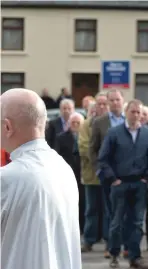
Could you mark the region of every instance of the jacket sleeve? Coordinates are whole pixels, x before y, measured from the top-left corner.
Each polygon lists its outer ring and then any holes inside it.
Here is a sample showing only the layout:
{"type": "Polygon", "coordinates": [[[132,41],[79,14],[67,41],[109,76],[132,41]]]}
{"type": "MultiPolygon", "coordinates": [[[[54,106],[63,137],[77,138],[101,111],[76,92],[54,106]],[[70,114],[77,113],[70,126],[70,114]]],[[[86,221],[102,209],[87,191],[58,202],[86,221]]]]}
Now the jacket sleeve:
{"type": "Polygon", "coordinates": [[[55,149],[58,154],[62,156],[61,142],[61,138],[60,134],[58,135],[57,135],[55,143],[55,149]]]}
{"type": "Polygon", "coordinates": [[[86,120],[83,125],[82,125],[80,129],[78,143],[80,156],[83,157],[87,157],[88,159],[89,141],[89,122],[90,121],[86,120]]]}
{"type": "Polygon", "coordinates": [[[114,154],[115,146],[116,141],[114,133],[112,129],[110,129],[105,137],[105,138],[100,149],[99,153],[98,160],[100,171],[103,175],[104,179],[108,179],[113,182],[114,181],[117,179],[112,167],[111,162],[112,159],[114,154]]]}
{"type": "Polygon", "coordinates": [[[54,125],[52,121],[50,121],[47,128],[45,132],[45,137],[48,144],[51,148],[54,148],[54,144],[55,134],[55,130],[54,125]]]}
{"type": "Polygon", "coordinates": [[[97,158],[99,150],[101,146],[100,129],[98,128],[100,128],[98,123],[98,119],[97,119],[93,122],[91,130],[92,132],[90,136],[89,147],[89,158],[92,165],[95,171],[99,170],[98,169],[97,158]]]}
{"type": "Polygon", "coordinates": [[[145,178],[147,181],[148,183],[148,148],[147,151],[147,168],[145,172],[145,178]]]}

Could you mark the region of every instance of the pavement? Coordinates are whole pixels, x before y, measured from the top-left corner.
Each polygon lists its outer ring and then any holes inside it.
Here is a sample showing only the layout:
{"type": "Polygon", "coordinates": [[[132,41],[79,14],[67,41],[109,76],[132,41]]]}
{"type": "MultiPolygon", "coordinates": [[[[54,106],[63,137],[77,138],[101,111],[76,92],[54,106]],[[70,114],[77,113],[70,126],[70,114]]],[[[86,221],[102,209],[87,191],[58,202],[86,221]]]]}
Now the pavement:
{"type": "MultiPolygon", "coordinates": [[[[104,244],[102,243],[98,244],[96,244],[91,252],[82,254],[82,260],[83,264],[82,268],[85,269],[109,269],[109,261],[108,259],[104,259],[103,255],[104,253],[104,244]]],[[[144,260],[148,260],[148,251],[146,251],[146,242],[145,238],[144,238],[141,245],[142,251],[142,256],[146,259],[144,260]]],[[[120,261],[120,269],[125,269],[129,268],[129,266],[128,261],[127,261],[121,257],[123,256],[121,254],[120,261]]]]}

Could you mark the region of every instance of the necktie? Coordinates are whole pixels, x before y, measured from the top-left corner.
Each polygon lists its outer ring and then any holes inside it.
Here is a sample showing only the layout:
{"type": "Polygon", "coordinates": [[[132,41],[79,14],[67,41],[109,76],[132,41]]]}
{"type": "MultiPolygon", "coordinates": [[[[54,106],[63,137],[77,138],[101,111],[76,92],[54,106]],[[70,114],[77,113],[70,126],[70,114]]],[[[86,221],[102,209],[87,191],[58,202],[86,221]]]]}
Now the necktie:
{"type": "Polygon", "coordinates": [[[79,152],[78,145],[78,138],[76,134],[74,134],[74,142],[73,149],[73,153],[78,153],[79,152]]]}

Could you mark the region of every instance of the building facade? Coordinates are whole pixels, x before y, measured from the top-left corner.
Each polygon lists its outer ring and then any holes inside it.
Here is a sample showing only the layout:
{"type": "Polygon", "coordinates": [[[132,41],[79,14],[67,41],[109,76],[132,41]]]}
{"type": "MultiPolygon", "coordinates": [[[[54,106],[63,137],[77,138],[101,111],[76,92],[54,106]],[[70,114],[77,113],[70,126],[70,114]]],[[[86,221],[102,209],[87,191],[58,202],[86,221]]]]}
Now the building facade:
{"type": "MultiPolygon", "coordinates": [[[[40,94],[43,88],[47,87],[54,98],[59,94],[61,87],[68,87],[71,91],[76,101],[77,106],[80,106],[82,97],[88,94],[94,95],[99,91],[104,90],[104,84],[111,83],[103,80],[103,62],[106,61],[112,64],[117,61],[121,62],[125,61],[129,63],[128,72],[129,75],[128,80],[123,82],[127,85],[120,85],[116,86],[123,88],[126,101],[133,97],[139,98],[148,105],[148,3],[143,3],[146,1],[137,1],[142,3],[136,5],[133,0],[128,6],[115,3],[110,4],[107,0],[105,5],[100,1],[93,1],[87,4],[81,3],[78,5],[69,1],[61,3],[46,1],[2,1],[2,47],[1,58],[2,62],[1,85],[2,92],[13,87],[25,87],[33,90],[40,94]]],[[[114,87],[113,84],[106,87],[114,87]]],[[[106,81],[109,78],[105,77],[106,81]]]]}

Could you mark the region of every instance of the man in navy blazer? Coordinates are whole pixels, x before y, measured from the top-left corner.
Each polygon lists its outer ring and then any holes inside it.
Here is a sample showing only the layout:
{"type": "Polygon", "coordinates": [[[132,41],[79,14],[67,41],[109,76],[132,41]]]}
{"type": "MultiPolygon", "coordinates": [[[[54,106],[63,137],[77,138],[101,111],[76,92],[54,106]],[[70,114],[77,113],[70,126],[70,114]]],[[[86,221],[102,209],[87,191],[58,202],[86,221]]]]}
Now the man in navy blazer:
{"type": "Polygon", "coordinates": [[[112,216],[109,235],[109,240],[110,252],[112,256],[110,266],[116,268],[119,266],[118,259],[122,240],[121,239],[121,232],[123,220],[125,213],[128,214],[131,220],[132,230],[129,235],[128,246],[130,266],[132,268],[148,268],[148,264],[145,264],[141,258],[140,244],[143,233],[142,229],[143,227],[144,215],[146,207],[146,198],[148,174],[148,128],[144,126],[141,126],[140,121],[142,110],[142,103],[138,100],[133,100],[128,103],[126,111],[126,122],[109,130],[108,134],[105,138],[99,153],[99,162],[101,173],[103,173],[105,180],[110,181],[112,185],[111,188],[111,194],[112,216]]]}

